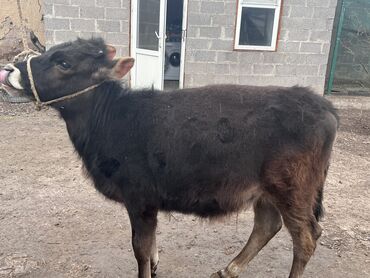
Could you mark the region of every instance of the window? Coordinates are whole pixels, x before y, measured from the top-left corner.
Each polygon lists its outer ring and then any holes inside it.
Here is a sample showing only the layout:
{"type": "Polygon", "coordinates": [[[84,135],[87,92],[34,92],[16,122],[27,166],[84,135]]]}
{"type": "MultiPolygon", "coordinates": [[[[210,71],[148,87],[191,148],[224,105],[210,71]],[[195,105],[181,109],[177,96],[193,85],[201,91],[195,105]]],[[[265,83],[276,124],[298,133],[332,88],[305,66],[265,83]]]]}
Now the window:
{"type": "Polygon", "coordinates": [[[281,0],[239,0],[235,39],[235,49],[246,50],[266,50],[273,51],[276,49],[276,45],[279,21],[281,4],[281,0]]]}

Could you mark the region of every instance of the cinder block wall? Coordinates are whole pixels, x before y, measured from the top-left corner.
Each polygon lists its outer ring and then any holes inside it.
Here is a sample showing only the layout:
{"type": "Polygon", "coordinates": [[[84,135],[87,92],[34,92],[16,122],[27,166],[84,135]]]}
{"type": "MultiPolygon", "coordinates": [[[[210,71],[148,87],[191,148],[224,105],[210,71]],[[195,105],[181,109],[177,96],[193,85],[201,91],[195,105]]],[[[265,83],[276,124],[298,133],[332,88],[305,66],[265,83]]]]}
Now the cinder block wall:
{"type": "Polygon", "coordinates": [[[290,86],[298,84],[306,86],[312,86],[317,92],[322,94],[324,90],[325,78],[330,47],[330,42],[337,0],[283,0],[282,13],[280,24],[280,33],[277,52],[257,51],[234,51],[233,49],[237,4],[237,0],[189,0],[188,11],[188,33],[186,49],[185,80],[186,87],[215,83],[230,83],[254,85],[275,85],[290,86]]]}
{"type": "MultiPolygon", "coordinates": [[[[237,0],[189,0],[188,7],[188,32],[185,62],[185,87],[197,86],[214,83],[231,83],[255,85],[274,85],[291,86],[296,84],[313,87],[318,93],[323,93],[330,46],[331,34],[337,0],[283,0],[280,33],[277,52],[257,51],[233,51],[237,0]]],[[[90,37],[94,35],[102,36],[107,42],[116,46],[118,50],[118,55],[129,55],[129,36],[130,0],[44,0],[44,16],[47,46],[73,39],[78,36],[83,37],[90,37]]]]}
{"type": "Polygon", "coordinates": [[[44,23],[46,35],[46,43],[47,47],[63,42],[75,39],[77,37],[89,38],[92,36],[98,36],[102,37],[110,44],[114,45],[117,49],[117,55],[125,56],[129,54],[129,31],[130,9],[130,0],[44,0],[44,23]]]}

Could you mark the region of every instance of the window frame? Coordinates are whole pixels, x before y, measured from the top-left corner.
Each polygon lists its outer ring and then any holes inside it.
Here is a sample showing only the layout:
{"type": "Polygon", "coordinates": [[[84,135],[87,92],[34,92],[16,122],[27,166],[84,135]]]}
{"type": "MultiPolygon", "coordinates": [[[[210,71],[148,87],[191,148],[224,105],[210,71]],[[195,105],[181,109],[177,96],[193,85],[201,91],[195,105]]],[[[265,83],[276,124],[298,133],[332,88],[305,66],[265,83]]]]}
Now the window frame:
{"type": "Polygon", "coordinates": [[[257,4],[250,0],[251,3],[242,3],[246,0],[238,0],[237,5],[237,12],[235,28],[234,41],[234,50],[247,50],[270,51],[276,51],[280,25],[281,9],[282,4],[283,0],[276,0],[278,4],[257,4]],[[245,8],[260,8],[275,9],[273,28],[272,37],[270,46],[254,45],[240,45],[239,43],[241,30],[240,29],[241,25],[242,9],[245,8]]]}

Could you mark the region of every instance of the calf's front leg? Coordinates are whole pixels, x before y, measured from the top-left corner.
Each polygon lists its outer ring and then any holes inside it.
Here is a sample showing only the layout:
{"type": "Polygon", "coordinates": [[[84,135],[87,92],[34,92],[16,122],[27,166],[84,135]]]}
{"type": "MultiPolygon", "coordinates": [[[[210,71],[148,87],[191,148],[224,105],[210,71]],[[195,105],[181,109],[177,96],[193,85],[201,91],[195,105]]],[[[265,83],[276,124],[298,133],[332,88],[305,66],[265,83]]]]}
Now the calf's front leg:
{"type": "Polygon", "coordinates": [[[143,209],[127,209],[130,217],[132,232],[132,244],[134,252],[138,265],[138,278],[150,278],[155,275],[155,271],[157,267],[158,261],[158,254],[156,246],[156,242],[155,233],[157,222],[157,217],[158,209],[148,206],[143,209]]]}

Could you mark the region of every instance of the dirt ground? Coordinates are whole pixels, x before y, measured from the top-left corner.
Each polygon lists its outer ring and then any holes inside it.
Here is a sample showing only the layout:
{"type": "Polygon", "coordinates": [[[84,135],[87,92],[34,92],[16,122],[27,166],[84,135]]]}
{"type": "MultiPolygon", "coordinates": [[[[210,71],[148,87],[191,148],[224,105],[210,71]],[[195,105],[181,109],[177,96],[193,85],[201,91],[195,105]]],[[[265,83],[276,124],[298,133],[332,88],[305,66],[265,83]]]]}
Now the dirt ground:
{"type": "MultiPolygon", "coordinates": [[[[31,104],[13,104],[0,103],[0,277],[136,277],[136,264],[131,247],[129,221],[125,209],[120,205],[104,199],[82,174],[80,161],[74,153],[63,122],[52,110],[36,112],[31,104]]],[[[341,127],[334,150],[330,172],[325,189],[325,199],[326,215],[322,223],[324,230],[316,251],[305,272],[305,277],[370,277],[370,200],[369,196],[370,180],[370,110],[350,109],[340,109],[341,127]]],[[[252,211],[246,211],[219,222],[209,223],[192,216],[161,214],[157,235],[160,254],[158,277],[182,278],[197,277],[208,277],[214,271],[223,267],[235,256],[245,243],[251,231],[253,216],[252,211]]],[[[288,277],[292,258],[292,243],[287,232],[284,228],[255,258],[241,277],[288,277]]]]}

